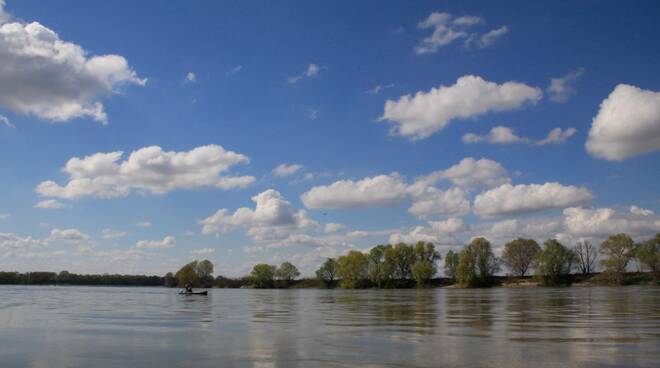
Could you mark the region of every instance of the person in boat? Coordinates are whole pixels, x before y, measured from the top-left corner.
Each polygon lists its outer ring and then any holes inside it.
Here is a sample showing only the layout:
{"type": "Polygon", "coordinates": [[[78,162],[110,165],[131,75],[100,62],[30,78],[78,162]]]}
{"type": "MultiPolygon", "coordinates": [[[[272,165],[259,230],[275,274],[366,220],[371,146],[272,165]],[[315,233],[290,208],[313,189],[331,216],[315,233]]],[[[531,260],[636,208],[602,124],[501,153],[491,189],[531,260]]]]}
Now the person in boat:
{"type": "Polygon", "coordinates": [[[186,283],[184,286],[185,290],[185,292],[190,293],[194,292],[193,291],[190,283],[186,283]]]}

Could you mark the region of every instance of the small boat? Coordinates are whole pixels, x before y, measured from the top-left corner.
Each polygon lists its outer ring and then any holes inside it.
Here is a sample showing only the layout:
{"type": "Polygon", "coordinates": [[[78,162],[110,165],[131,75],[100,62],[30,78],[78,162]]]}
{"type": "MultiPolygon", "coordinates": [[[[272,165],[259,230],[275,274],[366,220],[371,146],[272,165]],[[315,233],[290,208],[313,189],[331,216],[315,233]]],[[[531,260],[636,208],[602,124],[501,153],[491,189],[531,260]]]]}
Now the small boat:
{"type": "Polygon", "coordinates": [[[178,293],[181,295],[208,295],[208,291],[193,292],[181,291],[178,293]]]}

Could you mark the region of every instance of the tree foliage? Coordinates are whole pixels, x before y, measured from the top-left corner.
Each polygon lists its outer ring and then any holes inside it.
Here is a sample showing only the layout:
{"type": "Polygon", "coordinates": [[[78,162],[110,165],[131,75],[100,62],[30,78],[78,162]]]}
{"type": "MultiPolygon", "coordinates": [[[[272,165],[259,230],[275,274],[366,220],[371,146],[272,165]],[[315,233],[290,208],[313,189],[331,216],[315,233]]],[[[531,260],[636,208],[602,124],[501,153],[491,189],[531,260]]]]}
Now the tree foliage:
{"type": "Polygon", "coordinates": [[[390,245],[377,245],[371,249],[367,256],[368,260],[368,276],[373,285],[375,285],[380,288],[384,286],[389,280],[391,276],[391,265],[385,262],[385,253],[390,245]]]}
{"type": "Polygon", "coordinates": [[[270,288],[274,286],[274,280],[276,272],[276,267],[272,265],[266,264],[258,264],[254,266],[252,271],[250,275],[254,284],[254,287],[259,288],[270,288]]]}
{"type": "Polygon", "coordinates": [[[275,275],[278,279],[282,280],[288,285],[291,281],[300,276],[300,272],[298,270],[292,263],[288,262],[283,262],[277,270],[275,275]]]}
{"type": "Polygon", "coordinates": [[[544,247],[537,255],[535,262],[535,267],[537,275],[541,278],[543,284],[547,286],[556,285],[566,282],[566,277],[570,274],[575,257],[573,251],[569,249],[555,239],[549,239],[544,243],[544,247]]]}
{"type": "Polygon", "coordinates": [[[341,256],[337,259],[337,274],[341,279],[341,286],[345,288],[356,288],[360,286],[361,281],[367,278],[368,260],[365,254],[361,252],[353,250],[348,253],[347,255],[341,256]]]}
{"type": "Polygon", "coordinates": [[[326,260],[316,272],[317,278],[321,280],[327,287],[332,286],[336,278],[337,272],[337,261],[333,258],[327,258],[326,260]]]}
{"type": "Polygon", "coordinates": [[[472,287],[486,285],[489,283],[490,279],[499,269],[499,261],[494,255],[492,251],[490,242],[481,236],[472,240],[460,253],[458,266],[456,272],[458,282],[464,285],[472,287]]]}
{"type": "Polygon", "coordinates": [[[421,241],[416,244],[414,249],[415,259],[412,269],[412,275],[415,280],[418,287],[423,287],[429,279],[431,279],[437,272],[437,261],[441,259],[440,254],[435,250],[435,246],[431,243],[421,241]]]}
{"type": "Polygon", "coordinates": [[[532,239],[518,238],[505,244],[505,246],[502,258],[503,263],[509,268],[514,275],[523,277],[526,274],[533,262],[534,258],[541,249],[536,241],[532,239]]]}
{"type": "Polygon", "coordinates": [[[660,278],[660,232],[655,237],[648,240],[640,244],[635,251],[635,254],[641,265],[646,268],[653,273],[656,279],[660,278]]]}
{"type": "Polygon", "coordinates": [[[444,269],[445,275],[451,279],[455,279],[456,277],[457,268],[459,263],[459,252],[453,252],[452,250],[448,250],[445,256],[444,269]]]}

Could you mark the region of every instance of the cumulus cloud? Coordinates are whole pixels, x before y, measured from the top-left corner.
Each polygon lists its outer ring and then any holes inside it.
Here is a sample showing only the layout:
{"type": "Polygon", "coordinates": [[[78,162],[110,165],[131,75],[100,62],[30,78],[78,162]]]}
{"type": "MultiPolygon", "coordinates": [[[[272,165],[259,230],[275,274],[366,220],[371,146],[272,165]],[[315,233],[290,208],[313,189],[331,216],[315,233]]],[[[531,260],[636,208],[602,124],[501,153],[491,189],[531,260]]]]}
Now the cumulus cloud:
{"type": "Polygon", "coordinates": [[[469,157],[463,159],[458,163],[445,170],[436,171],[428,175],[417,178],[415,182],[421,183],[425,186],[434,184],[440,180],[450,180],[454,185],[465,188],[492,187],[511,182],[507,171],[499,162],[483,158],[479,160],[469,157]]]}
{"type": "Polygon", "coordinates": [[[654,215],[654,211],[638,207],[634,205],[629,208],[629,212],[635,215],[644,216],[649,216],[654,215]]]}
{"type": "Polygon", "coordinates": [[[318,65],[314,64],[309,64],[306,70],[295,76],[289,77],[288,79],[288,83],[293,84],[294,84],[300,81],[301,79],[308,78],[312,77],[318,74],[321,68],[318,65]]]}
{"type": "Polygon", "coordinates": [[[542,184],[525,184],[517,185],[505,184],[476,195],[474,202],[474,212],[479,215],[485,216],[511,214],[541,211],[547,209],[564,208],[573,206],[593,200],[594,196],[589,190],[583,187],[567,186],[554,182],[542,184]]]}
{"type": "Polygon", "coordinates": [[[386,101],[383,114],[378,121],[388,121],[395,124],[390,132],[415,140],[427,138],[434,133],[443,129],[453,120],[474,118],[488,113],[506,111],[518,109],[528,102],[534,104],[542,98],[542,91],[538,88],[517,82],[507,82],[499,84],[485,80],[479,76],[467,75],[459,78],[454,85],[434,88],[427,92],[417,92],[414,96],[406,95],[400,97],[398,101],[390,100],[386,101]]]}
{"type": "Polygon", "coordinates": [[[618,161],[655,151],[660,150],[660,92],[644,90],[634,86],[623,84],[619,84],[601,104],[598,114],[593,120],[586,144],[586,149],[592,156],[607,160],[618,161]]]}
{"type": "Polygon", "coordinates": [[[475,16],[466,16],[454,17],[452,14],[444,12],[433,12],[424,20],[418,23],[418,29],[433,29],[432,35],[422,39],[414,49],[418,55],[434,53],[443,47],[459,41],[463,39],[465,47],[470,47],[476,44],[477,47],[482,48],[490,46],[497,40],[508,32],[508,28],[503,26],[482,34],[472,30],[477,26],[484,23],[483,18],[475,16]]]}
{"type": "Polygon", "coordinates": [[[294,174],[303,168],[303,166],[298,164],[280,164],[272,171],[273,175],[277,176],[278,177],[284,177],[289,176],[294,174]]]}
{"type": "Polygon", "coordinates": [[[44,200],[40,201],[34,206],[35,208],[48,209],[59,209],[64,208],[67,206],[65,204],[61,202],[54,199],[47,199],[49,200],[44,200]]]}
{"type": "Polygon", "coordinates": [[[386,207],[401,202],[406,199],[408,192],[408,187],[403,177],[397,173],[393,173],[386,175],[380,175],[373,177],[368,177],[358,181],[348,180],[342,180],[335,182],[330,185],[314,187],[300,196],[305,206],[309,208],[330,208],[334,209],[341,208],[374,207],[386,207]]]}
{"type": "Polygon", "coordinates": [[[454,216],[461,216],[470,212],[470,201],[466,198],[466,194],[463,189],[456,187],[444,191],[433,187],[429,187],[421,193],[418,193],[414,198],[412,205],[408,211],[415,216],[422,217],[433,215],[454,216]]]}
{"type": "Polygon", "coordinates": [[[152,223],[148,221],[143,221],[136,223],[136,226],[143,228],[148,228],[152,226],[152,223]]]}
{"type": "Polygon", "coordinates": [[[337,223],[327,223],[324,227],[324,232],[327,233],[334,233],[345,228],[345,225],[337,223]]]}
{"type": "Polygon", "coordinates": [[[622,212],[609,208],[600,208],[588,209],[580,207],[573,207],[564,209],[564,222],[568,230],[574,235],[588,237],[603,237],[618,233],[625,233],[637,236],[649,236],[660,231],[660,217],[656,216],[652,213],[646,213],[622,212]]]}
{"type": "Polygon", "coordinates": [[[137,248],[158,249],[167,249],[174,248],[176,245],[175,237],[169,235],[160,240],[141,240],[135,243],[137,248]]]}
{"type": "Polygon", "coordinates": [[[86,234],[77,229],[60,229],[56,228],[51,231],[49,239],[53,241],[62,241],[66,242],[75,243],[88,240],[91,238],[86,234]]]}
{"type": "Polygon", "coordinates": [[[547,90],[550,100],[556,102],[565,102],[576,94],[576,89],[574,84],[584,73],[584,68],[579,68],[562,77],[556,78],[552,78],[548,87],[547,90]]]}
{"type": "Polygon", "coordinates": [[[415,243],[419,241],[431,242],[437,245],[451,246],[463,243],[459,238],[461,233],[465,232],[468,228],[461,218],[450,218],[443,221],[429,221],[427,226],[417,226],[408,232],[396,232],[391,234],[389,238],[390,243],[394,244],[402,242],[407,243],[415,243]]]}
{"type": "Polygon", "coordinates": [[[534,140],[530,138],[519,136],[514,133],[513,129],[503,126],[498,126],[491,129],[489,133],[485,135],[478,135],[471,133],[465,134],[462,138],[463,142],[468,144],[475,143],[485,142],[493,144],[501,144],[522,143],[532,145],[541,146],[549,144],[559,144],[563,143],[576,133],[576,129],[571,127],[564,130],[560,128],[553,128],[544,139],[534,140]]]}
{"type": "Polygon", "coordinates": [[[0,70],[0,106],[18,113],[33,115],[52,122],[62,122],[77,118],[88,117],[105,124],[108,120],[101,99],[117,92],[122,85],[133,84],[143,86],[147,80],[139,78],[123,56],[112,54],[93,56],[75,43],[62,40],[56,32],[37,22],[25,23],[11,20],[0,2],[0,59],[2,63],[0,70]]]}
{"type": "Polygon", "coordinates": [[[254,239],[264,241],[288,237],[292,231],[317,227],[318,223],[309,218],[305,210],[296,210],[277,190],[269,189],[252,197],[256,205],[254,209],[243,207],[236,210],[233,214],[227,209],[221,209],[207,218],[201,221],[203,234],[220,234],[228,232],[240,227],[248,227],[248,235],[254,239]]]}
{"type": "Polygon", "coordinates": [[[120,161],[124,152],[97,153],[83,158],[75,157],[69,160],[63,170],[69,177],[69,181],[62,186],[52,181],[44,181],[37,186],[36,191],[43,196],[63,198],[94,197],[106,198],[127,196],[133,192],[162,194],[179,189],[191,189],[203,187],[214,187],[223,189],[240,188],[247,186],[255,180],[253,176],[221,176],[234,165],[250,162],[247,156],[230,151],[216,145],[206,145],[182,152],[164,151],[158,146],[145,147],[131,153],[126,160],[120,161]]]}
{"type": "Polygon", "coordinates": [[[12,233],[4,233],[0,232],[0,249],[13,249],[30,247],[35,246],[42,246],[47,245],[47,240],[41,239],[36,239],[30,236],[22,236],[12,233]]]}

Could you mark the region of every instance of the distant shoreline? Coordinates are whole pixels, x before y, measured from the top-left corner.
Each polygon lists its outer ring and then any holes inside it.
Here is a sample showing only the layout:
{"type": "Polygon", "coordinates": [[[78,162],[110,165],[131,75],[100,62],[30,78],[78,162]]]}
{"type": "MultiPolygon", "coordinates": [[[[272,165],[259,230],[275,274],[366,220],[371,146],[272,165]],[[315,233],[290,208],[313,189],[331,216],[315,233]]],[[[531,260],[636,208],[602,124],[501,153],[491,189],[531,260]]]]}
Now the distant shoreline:
{"type": "MultiPolygon", "coordinates": [[[[0,285],[11,285],[72,286],[125,287],[165,287],[165,278],[160,276],[136,275],[118,275],[72,274],[68,273],[63,275],[52,272],[29,272],[25,273],[13,272],[0,272],[0,285]]],[[[599,272],[586,275],[580,274],[570,274],[561,286],[568,287],[613,286],[642,285],[656,285],[651,272],[629,272],[624,275],[625,281],[622,285],[611,283],[606,273],[599,272]]],[[[488,284],[480,288],[544,288],[541,282],[533,276],[518,277],[508,276],[493,276],[488,284]]],[[[329,288],[316,278],[301,278],[287,283],[277,282],[275,287],[265,289],[330,289],[339,288],[337,280],[329,288]]],[[[229,278],[218,276],[214,281],[211,288],[223,288],[236,289],[254,288],[249,278],[229,278]]],[[[441,277],[428,280],[426,288],[461,288],[466,288],[452,282],[451,278],[441,277]]],[[[410,280],[398,280],[398,287],[382,288],[383,289],[416,289],[415,284],[410,280]]],[[[376,289],[368,280],[364,280],[362,289],[376,289]]]]}

